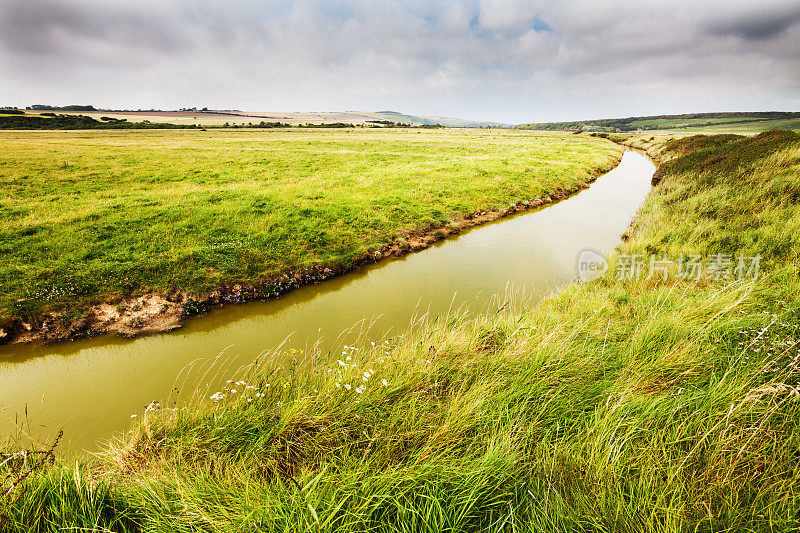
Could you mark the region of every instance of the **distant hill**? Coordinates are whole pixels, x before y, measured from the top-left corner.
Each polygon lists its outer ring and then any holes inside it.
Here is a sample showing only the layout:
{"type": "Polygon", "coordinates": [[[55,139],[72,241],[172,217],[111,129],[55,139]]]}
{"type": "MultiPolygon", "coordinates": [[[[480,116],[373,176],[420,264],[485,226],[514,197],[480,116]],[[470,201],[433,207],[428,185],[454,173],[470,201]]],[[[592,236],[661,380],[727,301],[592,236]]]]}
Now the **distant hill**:
{"type": "Polygon", "coordinates": [[[581,129],[593,131],[620,132],[665,130],[678,131],[725,132],[735,133],[740,132],[759,132],[774,129],[800,130],[800,112],[726,112],[722,113],[703,113],[676,115],[663,115],[564,122],[522,124],[516,127],[523,129],[550,130],[572,130],[581,129]]]}
{"type": "Polygon", "coordinates": [[[372,112],[355,111],[335,112],[291,112],[277,113],[241,112],[237,113],[242,116],[259,117],[266,117],[271,119],[287,121],[294,124],[301,123],[348,123],[353,124],[376,123],[382,121],[419,126],[426,126],[439,125],[447,127],[486,127],[501,126],[501,123],[477,121],[450,117],[411,115],[389,110],[372,112]]]}
{"type": "Polygon", "coordinates": [[[434,116],[425,116],[409,115],[391,111],[380,111],[372,113],[363,113],[371,115],[378,115],[386,120],[414,125],[440,125],[450,127],[487,127],[502,126],[502,124],[495,122],[484,122],[450,117],[434,116]]]}
{"type": "Polygon", "coordinates": [[[428,126],[439,125],[449,127],[495,127],[504,125],[494,122],[486,122],[448,117],[411,115],[388,110],[373,112],[350,111],[340,112],[273,112],[201,109],[161,110],[119,110],[95,109],[90,106],[70,106],[59,108],[41,105],[29,107],[29,112],[37,113],[54,110],[70,112],[81,112],[86,115],[96,117],[105,116],[118,119],[143,120],[158,123],[217,125],[230,124],[256,124],[262,121],[286,123],[290,125],[327,124],[350,124],[359,125],[372,123],[377,126],[383,122],[387,122],[417,126],[428,126]]]}
{"type": "Polygon", "coordinates": [[[0,129],[76,129],[99,128],[132,128],[134,123],[156,128],[162,125],[179,127],[226,126],[263,127],[264,124],[289,126],[322,125],[330,127],[343,127],[351,125],[380,127],[401,125],[418,126],[472,127],[490,127],[503,126],[498,123],[474,121],[450,117],[410,115],[393,111],[361,112],[357,111],[335,112],[263,112],[230,110],[188,109],[166,111],[162,110],[119,110],[97,109],[91,106],[68,106],[60,108],[36,104],[25,111],[14,109],[0,110],[0,129]],[[78,107],[91,109],[78,111],[78,107]],[[11,114],[18,118],[4,117],[11,114]],[[57,116],[52,110],[60,111],[57,116]]]}

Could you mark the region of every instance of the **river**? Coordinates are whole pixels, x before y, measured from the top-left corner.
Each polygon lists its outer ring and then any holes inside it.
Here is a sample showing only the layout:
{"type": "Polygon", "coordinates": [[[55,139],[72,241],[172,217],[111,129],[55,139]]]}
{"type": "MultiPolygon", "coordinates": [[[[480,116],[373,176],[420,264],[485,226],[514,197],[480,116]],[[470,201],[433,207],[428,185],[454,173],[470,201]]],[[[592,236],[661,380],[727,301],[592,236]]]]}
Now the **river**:
{"type": "Polygon", "coordinates": [[[74,452],[95,451],[103,441],[128,428],[132,414],[140,413],[152,401],[166,397],[184,367],[214,358],[221,352],[231,369],[249,363],[259,354],[285,341],[285,349],[304,349],[317,341],[324,351],[345,343],[363,342],[406,329],[413,316],[428,312],[436,316],[457,305],[473,313],[485,309],[493,294],[502,294],[510,284],[537,298],[576,278],[576,260],[584,248],[607,253],[615,246],[647,194],[655,167],[644,155],[626,151],[620,164],[585,190],[567,200],[480,226],[439,242],[425,250],[396,259],[388,259],[316,285],[303,287],[275,300],[228,306],[189,320],[183,328],[172,332],[133,339],[106,336],[47,346],[40,344],[0,346],[0,430],[5,436],[21,429],[47,441],[63,428],[65,447],[74,452]]]}

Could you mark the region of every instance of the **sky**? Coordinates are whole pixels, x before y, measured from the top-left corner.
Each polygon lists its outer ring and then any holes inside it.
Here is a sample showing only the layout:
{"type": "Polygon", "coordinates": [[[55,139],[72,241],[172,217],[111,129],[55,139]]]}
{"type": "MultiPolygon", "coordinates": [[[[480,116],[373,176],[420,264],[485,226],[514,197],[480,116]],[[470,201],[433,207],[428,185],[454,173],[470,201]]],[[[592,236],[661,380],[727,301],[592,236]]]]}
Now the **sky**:
{"type": "Polygon", "coordinates": [[[204,107],[253,111],[395,111],[510,123],[520,123],[696,112],[777,110],[800,111],[800,0],[675,0],[671,1],[561,0],[328,0],[274,1],[227,0],[0,0],[0,106],[88,104],[113,109],[204,107]]]}

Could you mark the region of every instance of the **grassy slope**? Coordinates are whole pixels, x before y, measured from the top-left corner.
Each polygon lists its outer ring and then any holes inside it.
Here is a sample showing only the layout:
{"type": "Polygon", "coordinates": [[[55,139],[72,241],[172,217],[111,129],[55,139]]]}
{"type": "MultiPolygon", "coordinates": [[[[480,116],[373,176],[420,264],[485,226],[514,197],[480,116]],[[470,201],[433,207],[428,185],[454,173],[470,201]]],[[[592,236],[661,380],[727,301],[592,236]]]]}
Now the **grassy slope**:
{"type": "Polygon", "coordinates": [[[0,132],[0,310],[0,323],[13,317],[31,320],[47,309],[66,308],[74,312],[106,298],[155,289],[182,289],[199,295],[224,282],[249,282],[291,269],[315,265],[344,266],[369,249],[393,241],[409,231],[444,223],[473,211],[506,206],[563,187],[573,187],[600,168],[610,168],[622,152],[607,141],[509,131],[450,130],[445,131],[379,130],[285,130],[275,131],[0,132]]]}
{"type": "Polygon", "coordinates": [[[763,113],[715,113],[646,117],[634,117],[614,119],[592,120],[579,122],[535,124],[530,127],[548,130],[566,130],[579,128],[583,125],[592,125],[602,130],[614,132],[617,127],[629,132],[639,128],[646,128],[648,133],[758,133],[775,129],[800,130],[800,113],[782,112],[765,112],[763,113]]]}
{"type": "Polygon", "coordinates": [[[385,345],[343,354],[341,363],[319,368],[254,369],[244,379],[250,384],[216,403],[199,398],[184,410],[149,412],[126,439],[95,464],[79,466],[59,464],[33,476],[17,504],[6,509],[9,530],[55,530],[55,526],[106,527],[115,531],[376,530],[639,531],[782,530],[799,525],[800,384],[798,248],[795,237],[800,231],[800,134],[782,133],[754,137],[692,137],[662,145],[662,181],[647,201],[622,252],[727,252],[762,253],[764,275],[756,282],[616,281],[611,274],[596,283],[575,285],[534,308],[523,300],[470,322],[453,315],[437,324],[423,323],[385,345]]]}
{"type": "Polygon", "coordinates": [[[767,131],[774,129],[800,129],[800,118],[781,118],[767,119],[754,116],[751,117],[705,118],[692,120],[682,119],[650,119],[633,121],[631,125],[635,127],[644,127],[657,126],[659,130],[676,131],[693,131],[713,133],[755,133],[767,131]]]}
{"type": "Polygon", "coordinates": [[[756,133],[779,129],[800,131],[800,119],[776,119],[774,120],[755,120],[750,122],[738,123],[723,123],[711,126],[695,127],[690,126],[667,130],[668,132],[721,133],[756,133]]]}

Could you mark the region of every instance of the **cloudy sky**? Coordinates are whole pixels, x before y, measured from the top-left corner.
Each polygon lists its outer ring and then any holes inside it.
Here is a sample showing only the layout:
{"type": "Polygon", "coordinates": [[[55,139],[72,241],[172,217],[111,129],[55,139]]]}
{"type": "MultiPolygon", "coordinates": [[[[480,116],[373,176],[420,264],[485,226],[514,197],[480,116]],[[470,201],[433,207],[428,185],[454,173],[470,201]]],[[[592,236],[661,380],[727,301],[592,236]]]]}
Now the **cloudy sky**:
{"type": "Polygon", "coordinates": [[[442,115],[512,123],[688,112],[740,110],[800,110],[800,2],[796,0],[676,0],[672,1],[538,0],[307,0],[303,1],[201,0],[0,0],[0,105],[87,104],[108,108],[154,108],[203,107],[266,111],[395,110],[413,114],[442,115]]]}

